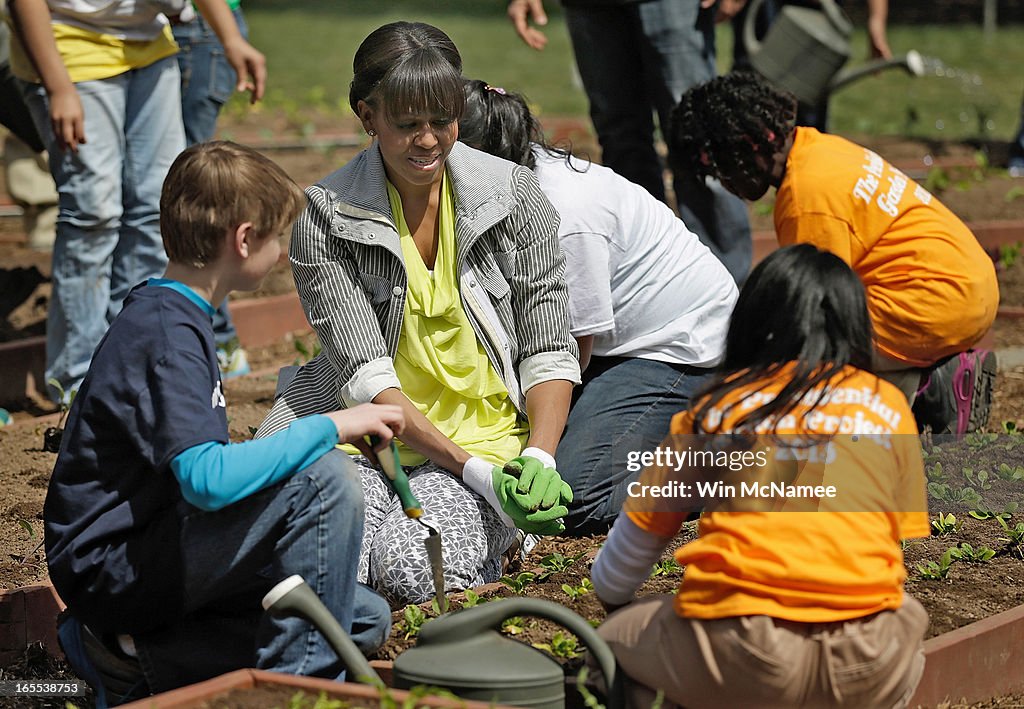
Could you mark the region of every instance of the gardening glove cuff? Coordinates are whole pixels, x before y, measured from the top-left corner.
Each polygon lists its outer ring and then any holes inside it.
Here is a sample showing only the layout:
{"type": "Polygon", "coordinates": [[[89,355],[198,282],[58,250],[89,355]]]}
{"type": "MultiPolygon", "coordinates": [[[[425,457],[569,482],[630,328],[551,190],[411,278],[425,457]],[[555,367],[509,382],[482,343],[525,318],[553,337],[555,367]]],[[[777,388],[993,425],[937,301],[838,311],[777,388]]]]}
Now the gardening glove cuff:
{"type": "Polygon", "coordinates": [[[540,461],[545,467],[555,469],[557,468],[555,460],[551,454],[541,448],[531,447],[524,448],[519,457],[531,457],[540,461]]]}
{"type": "Polygon", "coordinates": [[[499,483],[504,475],[499,468],[477,457],[471,457],[464,465],[462,476],[463,482],[472,490],[485,499],[496,512],[501,520],[507,527],[512,528],[516,526],[512,518],[503,510],[496,491],[496,479],[499,483]]]}

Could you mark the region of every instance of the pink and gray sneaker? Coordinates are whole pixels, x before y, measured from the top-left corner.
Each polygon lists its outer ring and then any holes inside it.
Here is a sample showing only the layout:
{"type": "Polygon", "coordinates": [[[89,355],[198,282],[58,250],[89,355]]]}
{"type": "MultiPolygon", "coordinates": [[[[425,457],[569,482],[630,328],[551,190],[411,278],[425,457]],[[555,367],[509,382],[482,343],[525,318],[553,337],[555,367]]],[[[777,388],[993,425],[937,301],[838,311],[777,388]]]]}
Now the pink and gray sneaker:
{"type": "Polygon", "coordinates": [[[958,436],[981,429],[987,424],[991,405],[991,394],[996,372],[996,357],[993,351],[982,349],[972,349],[954,356],[933,370],[918,392],[912,409],[922,431],[926,426],[937,434],[954,434],[958,436]]]}

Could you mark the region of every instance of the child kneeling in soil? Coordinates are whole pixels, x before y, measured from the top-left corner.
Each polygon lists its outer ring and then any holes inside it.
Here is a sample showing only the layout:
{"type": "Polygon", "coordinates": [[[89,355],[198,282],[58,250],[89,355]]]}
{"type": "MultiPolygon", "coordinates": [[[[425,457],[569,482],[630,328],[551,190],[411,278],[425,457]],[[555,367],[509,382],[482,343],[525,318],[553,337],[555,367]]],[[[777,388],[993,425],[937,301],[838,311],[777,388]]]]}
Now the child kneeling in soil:
{"type": "Polygon", "coordinates": [[[727,189],[748,200],[758,200],[773,185],[777,190],[773,215],[780,245],[810,243],[836,254],[852,267],[865,285],[875,336],[874,370],[893,383],[913,402],[923,376],[932,368],[948,363],[943,381],[952,384],[953,415],[948,431],[962,434],[986,425],[996,362],[992,351],[971,349],[993,324],[999,297],[994,265],[967,226],[933,196],[873,152],[837,136],[823,134],[812,128],[795,127],[796,101],[790,94],[777,90],[753,74],[740,72],[722,76],[686,92],[674,111],[670,134],[671,152],[679,170],[718,178],[727,189]]]}
{"type": "Polygon", "coordinates": [[[271,437],[231,445],[211,319],[214,309],[232,290],[255,290],[280,255],[279,237],[306,205],[303,193],[277,165],[250,149],[224,141],[189,147],[172,164],[161,195],[161,230],[169,261],[165,276],[136,285],[100,344],[71,410],[44,507],[46,551],[51,579],[68,608],[58,627],[62,645],[75,672],[95,688],[99,706],[119,703],[245,667],[332,678],[342,675],[343,666],[322,637],[303,620],[270,618],[261,611],[261,598],[279,581],[294,573],[302,576],[365,651],[378,647],[389,633],[390,612],[385,601],[355,581],[364,517],[359,477],[350,458],[334,448],[340,442],[359,442],[365,434],[378,436],[386,445],[405,421],[398,407],[370,405],[303,418],[271,437]]]}
{"type": "MultiPolygon", "coordinates": [[[[908,702],[924,668],[922,641],[928,621],[922,606],[902,590],[906,574],[899,540],[929,535],[924,474],[919,442],[907,401],[894,386],[871,373],[872,341],[864,291],[856,276],[838,257],[805,244],[776,251],[754,270],[741,292],[730,326],[722,370],[689,410],[676,415],[663,448],[727,441],[756,434],[770,437],[768,452],[786,450],[761,465],[752,458],[735,477],[756,484],[783,478],[836,486],[839,495],[808,499],[737,497],[723,501],[629,497],[594,565],[591,576],[598,596],[609,610],[627,603],[598,629],[614,652],[625,679],[629,707],[649,707],[660,689],[667,705],[695,707],[902,706],[908,702]],[[631,600],[694,505],[706,504],[697,539],[676,550],[675,559],[687,568],[677,593],[631,600]]],[[[694,488],[697,473],[652,465],[643,471],[639,483],[658,487],[680,480],[694,488]]]]}

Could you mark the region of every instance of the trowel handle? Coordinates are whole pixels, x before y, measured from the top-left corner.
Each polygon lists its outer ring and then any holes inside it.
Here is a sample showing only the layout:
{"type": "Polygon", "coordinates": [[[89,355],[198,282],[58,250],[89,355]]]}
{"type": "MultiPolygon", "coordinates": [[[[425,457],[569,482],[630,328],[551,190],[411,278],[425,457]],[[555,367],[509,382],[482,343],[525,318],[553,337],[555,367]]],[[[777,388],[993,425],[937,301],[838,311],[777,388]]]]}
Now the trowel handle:
{"type": "Polygon", "coordinates": [[[269,591],[263,599],[262,604],[266,612],[278,617],[299,617],[306,620],[323,635],[345,666],[348,674],[347,679],[380,687],[382,682],[358,648],[327,607],[299,575],[293,575],[280,582],[269,591]]]}
{"type": "MultiPolygon", "coordinates": [[[[393,438],[387,449],[379,452],[378,457],[382,468],[399,498],[400,502],[407,517],[414,519],[421,517],[423,513],[422,508],[411,489],[408,477],[401,466],[399,452],[393,438]]],[[[381,442],[377,436],[369,436],[369,444],[374,448],[381,442]]]]}
{"type": "Polygon", "coordinates": [[[498,630],[507,618],[515,616],[531,616],[545,618],[562,626],[577,636],[590,651],[604,675],[608,688],[608,709],[621,709],[625,706],[623,697],[621,680],[618,676],[614,653],[588,622],[568,608],[554,602],[541,599],[522,597],[512,597],[491,602],[437,618],[422,627],[417,642],[418,647],[455,641],[474,637],[484,630],[498,630]]]}

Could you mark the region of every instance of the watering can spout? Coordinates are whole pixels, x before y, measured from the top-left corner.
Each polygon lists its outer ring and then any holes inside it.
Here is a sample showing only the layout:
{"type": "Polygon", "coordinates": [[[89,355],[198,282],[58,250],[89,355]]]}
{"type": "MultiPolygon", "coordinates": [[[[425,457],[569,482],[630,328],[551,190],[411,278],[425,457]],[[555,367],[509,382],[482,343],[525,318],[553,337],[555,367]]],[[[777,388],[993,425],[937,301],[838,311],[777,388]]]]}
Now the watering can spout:
{"type": "Polygon", "coordinates": [[[831,93],[851,83],[884,70],[894,68],[901,68],[912,76],[922,76],[925,72],[925,65],[922,56],[915,50],[911,50],[904,55],[885,59],[878,59],[858,66],[843,70],[832,79],[828,86],[828,93],[831,93]]]}

